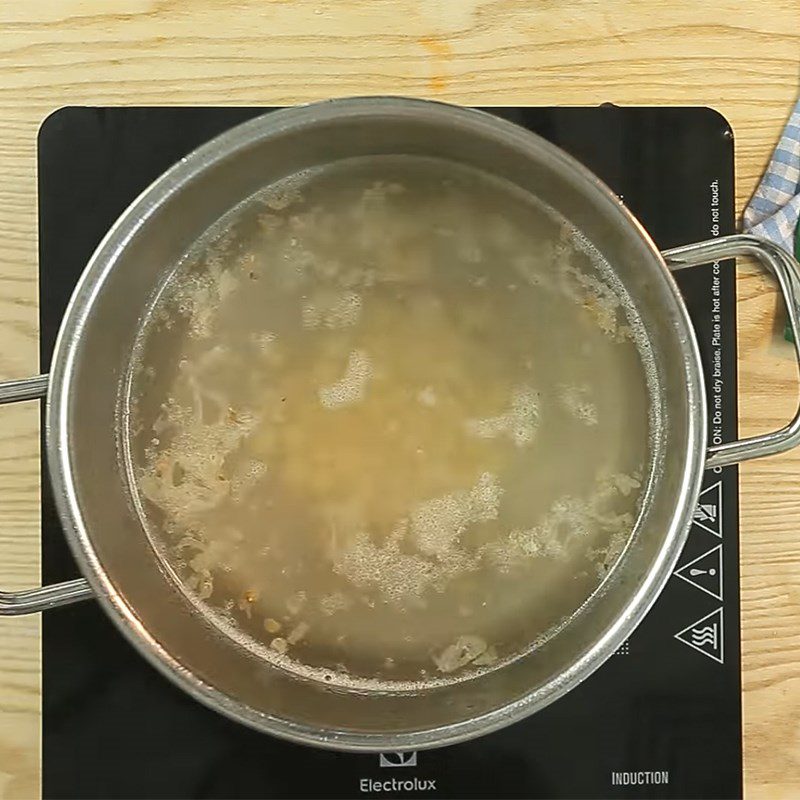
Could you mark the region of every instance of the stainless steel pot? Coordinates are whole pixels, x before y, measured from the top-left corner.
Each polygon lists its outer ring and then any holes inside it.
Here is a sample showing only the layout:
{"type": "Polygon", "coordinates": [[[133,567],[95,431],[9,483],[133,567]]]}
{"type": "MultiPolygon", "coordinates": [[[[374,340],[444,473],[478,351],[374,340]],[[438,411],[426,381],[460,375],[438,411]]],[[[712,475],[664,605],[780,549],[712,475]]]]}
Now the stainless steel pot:
{"type": "Polygon", "coordinates": [[[0,597],[0,614],[30,613],[95,596],[118,627],[150,662],[198,700],[254,728],[305,743],[352,750],[402,750],[438,746],[481,735],[532,714],[573,688],[614,652],[648,610],[671,573],[686,538],[704,470],[783,451],[800,443],[800,414],[781,431],[706,448],[706,400],[697,345],[687,312],[670,271],[743,254],[755,256],[779,280],[796,338],[800,343],[799,265],[775,245],[749,236],[731,236],[660,253],[642,228],[607,187],[559,149],[519,127],[484,113],[417,100],[390,97],[333,101],[272,113],[235,128],[189,155],[157,180],[126,210],[95,251],[73,295],[61,327],[49,375],[0,385],[0,403],[47,396],[47,459],[61,521],[84,579],[0,597]],[[543,199],[581,230],[609,261],[637,306],[655,355],[663,426],[657,471],[631,542],[599,592],[561,632],[538,649],[508,665],[477,678],[415,694],[352,694],[278,670],[237,644],[196,611],[161,567],[128,501],[117,459],[117,405],[119,384],[147,302],[162,273],[220,216],[259,188],[296,171],[353,155],[412,153],[454,159],[502,176],[543,199]]]}

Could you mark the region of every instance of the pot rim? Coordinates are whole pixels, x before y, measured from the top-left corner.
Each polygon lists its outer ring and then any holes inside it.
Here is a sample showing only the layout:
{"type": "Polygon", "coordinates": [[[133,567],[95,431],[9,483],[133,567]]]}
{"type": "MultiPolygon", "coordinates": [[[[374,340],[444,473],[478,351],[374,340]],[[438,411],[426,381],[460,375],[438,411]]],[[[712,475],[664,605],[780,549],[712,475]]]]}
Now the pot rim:
{"type": "Polygon", "coordinates": [[[482,111],[429,100],[390,96],[374,96],[326,100],[271,112],[231,128],[189,154],[151,183],[123,212],[94,251],[72,295],[62,321],[53,354],[45,414],[47,461],[58,513],[74,557],[109,618],[149,663],[182,689],[211,708],[253,728],[298,743],[342,750],[369,752],[416,750],[453,744],[483,735],[522,719],[561,697],[596,670],[623,642],[649,610],[671,574],[688,535],[693,509],[701,486],[706,448],[707,413],[699,350],[695,333],[677,286],[663,258],[645,229],[609,188],[587,168],[553,144],[515,124],[482,111]],[[684,368],[689,407],[686,465],[676,500],[676,511],[662,546],[647,575],[622,612],[586,652],[565,671],[514,702],[461,722],[424,730],[389,734],[327,730],[262,713],[209,685],[175,659],[152,636],[111,582],[98,558],[81,513],[71,470],[68,423],[71,407],[71,387],[81,335],[106,276],[113,270],[117,256],[167,199],[203,170],[268,135],[336,118],[368,116],[383,112],[399,116],[420,114],[510,142],[533,157],[546,157],[565,172],[572,172],[599,201],[611,209],[651,255],[673,295],[685,355],[684,368]]]}

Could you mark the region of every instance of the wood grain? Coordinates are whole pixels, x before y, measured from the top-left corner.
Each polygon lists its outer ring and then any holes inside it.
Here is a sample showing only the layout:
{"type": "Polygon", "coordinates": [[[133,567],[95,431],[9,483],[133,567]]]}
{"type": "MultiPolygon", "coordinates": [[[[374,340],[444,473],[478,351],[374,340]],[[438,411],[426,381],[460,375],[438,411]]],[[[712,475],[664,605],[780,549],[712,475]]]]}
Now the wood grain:
{"type": "MultiPolygon", "coordinates": [[[[23,376],[37,371],[37,308],[35,143],[38,124],[53,109],[66,104],[284,104],[340,95],[398,93],[476,104],[654,104],[714,106],[730,120],[736,133],[737,207],[741,208],[755,185],[797,92],[800,48],[800,6],[796,0],[705,0],[640,0],[634,4],[613,0],[299,0],[141,0],[0,0],[0,378],[23,376]]],[[[800,456],[799,452],[746,466],[742,471],[742,595],[746,787],[749,798],[800,797],[800,456]]],[[[0,797],[33,797],[39,792],[39,624],[36,618],[3,621],[0,625],[0,797]]],[[[793,414],[799,393],[791,351],[774,335],[777,300],[771,283],[749,270],[740,282],[741,428],[747,434],[779,425],[793,414]]],[[[38,512],[37,407],[28,404],[0,410],[0,582],[15,589],[38,582],[38,512]]]]}

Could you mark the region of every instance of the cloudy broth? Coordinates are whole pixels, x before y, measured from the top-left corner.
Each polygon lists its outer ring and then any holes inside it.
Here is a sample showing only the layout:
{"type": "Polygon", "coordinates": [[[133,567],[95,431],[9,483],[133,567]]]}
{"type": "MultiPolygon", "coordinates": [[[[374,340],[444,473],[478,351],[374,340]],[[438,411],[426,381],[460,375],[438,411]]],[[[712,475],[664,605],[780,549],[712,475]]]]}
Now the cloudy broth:
{"type": "Polygon", "coordinates": [[[148,535],[186,593],[232,635],[280,665],[345,685],[384,686],[457,679],[500,664],[550,635],[592,595],[634,529],[649,468],[650,404],[646,366],[649,357],[625,297],[597,256],[555,214],[504,182],[454,164],[412,156],[348,161],[295,177],[250,198],[205,235],[174,271],[155,301],[130,370],[127,453],[132,486],[148,535]]]}

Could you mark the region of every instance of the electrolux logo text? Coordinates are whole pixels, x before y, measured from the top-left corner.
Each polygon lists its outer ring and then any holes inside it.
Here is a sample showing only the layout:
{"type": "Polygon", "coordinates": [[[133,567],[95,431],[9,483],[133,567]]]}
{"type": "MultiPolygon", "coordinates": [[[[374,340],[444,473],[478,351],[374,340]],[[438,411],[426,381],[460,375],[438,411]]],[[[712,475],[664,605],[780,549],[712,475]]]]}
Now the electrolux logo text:
{"type": "MultiPolygon", "coordinates": [[[[385,779],[361,778],[359,782],[360,792],[373,794],[403,792],[434,792],[436,788],[436,779],[421,778],[409,776],[404,778],[393,777],[385,779]]],[[[384,768],[399,768],[406,769],[418,766],[418,754],[414,751],[403,752],[379,753],[379,767],[384,768]]]]}
{"type": "Polygon", "coordinates": [[[381,780],[369,778],[360,778],[359,787],[362,793],[373,793],[405,791],[436,791],[436,783],[435,779],[422,779],[415,777],[414,778],[404,779],[393,778],[381,780]]]}

